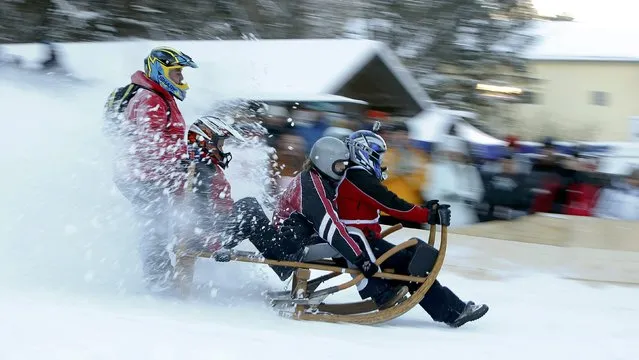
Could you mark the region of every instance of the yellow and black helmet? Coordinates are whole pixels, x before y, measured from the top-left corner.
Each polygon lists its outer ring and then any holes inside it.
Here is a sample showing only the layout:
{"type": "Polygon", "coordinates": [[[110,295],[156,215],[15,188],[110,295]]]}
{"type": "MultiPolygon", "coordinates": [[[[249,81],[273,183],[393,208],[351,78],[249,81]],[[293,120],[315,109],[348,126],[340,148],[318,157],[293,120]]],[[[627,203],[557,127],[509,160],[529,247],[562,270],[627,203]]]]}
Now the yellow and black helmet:
{"type": "Polygon", "coordinates": [[[186,92],[189,88],[188,84],[184,82],[180,83],[173,82],[169,76],[169,71],[173,69],[187,67],[198,68],[197,64],[187,55],[175,49],[167,47],[158,47],[153,49],[144,61],[144,71],[146,76],[157,83],[174,96],[180,100],[185,100],[186,92]]]}

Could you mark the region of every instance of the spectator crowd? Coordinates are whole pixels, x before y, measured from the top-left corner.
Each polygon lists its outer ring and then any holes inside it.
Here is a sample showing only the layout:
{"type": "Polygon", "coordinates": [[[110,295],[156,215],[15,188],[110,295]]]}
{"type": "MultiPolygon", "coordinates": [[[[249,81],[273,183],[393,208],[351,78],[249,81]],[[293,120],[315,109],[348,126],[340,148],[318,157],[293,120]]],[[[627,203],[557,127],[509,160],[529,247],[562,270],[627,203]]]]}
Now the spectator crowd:
{"type": "MultiPolygon", "coordinates": [[[[450,204],[454,215],[451,226],[465,226],[480,222],[499,220],[512,220],[535,213],[548,213],[625,220],[639,220],[639,168],[635,168],[620,176],[602,173],[599,169],[601,158],[578,147],[568,154],[559,152],[553,139],[545,139],[538,153],[523,153],[517,138],[507,139],[506,151],[497,159],[487,160],[475,155],[472,144],[455,134],[454,127],[427,151],[411,141],[406,123],[388,119],[383,112],[370,111],[364,121],[348,121],[345,116],[334,113],[325,106],[310,106],[292,111],[284,106],[268,106],[268,115],[263,117],[262,125],[268,130],[267,143],[275,149],[271,166],[273,175],[272,188],[273,193],[284,187],[297,172],[314,141],[325,135],[345,137],[353,130],[372,127],[374,121],[379,120],[382,125],[378,132],[385,138],[389,149],[384,158],[388,176],[383,184],[408,202],[421,204],[430,199],[438,199],[442,202],[450,204]]],[[[381,213],[382,221],[388,224],[397,222],[381,213]]],[[[404,226],[418,227],[418,224],[404,223],[404,226]]]]}

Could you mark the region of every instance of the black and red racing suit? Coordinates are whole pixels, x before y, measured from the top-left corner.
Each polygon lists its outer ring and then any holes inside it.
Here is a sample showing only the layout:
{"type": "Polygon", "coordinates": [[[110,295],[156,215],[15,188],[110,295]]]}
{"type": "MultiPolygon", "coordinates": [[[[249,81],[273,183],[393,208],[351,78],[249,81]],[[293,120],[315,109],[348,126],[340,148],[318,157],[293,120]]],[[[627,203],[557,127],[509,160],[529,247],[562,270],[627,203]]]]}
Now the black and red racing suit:
{"type": "Polygon", "coordinates": [[[288,226],[289,223],[294,223],[295,228],[299,230],[298,237],[303,241],[316,235],[327,242],[347,260],[356,263],[363,258],[363,245],[350,236],[345,226],[339,219],[333,203],[335,196],[335,186],[332,181],[322,176],[315,169],[300,172],[289,184],[280,197],[273,215],[272,225],[277,229],[283,224],[288,226]]]}

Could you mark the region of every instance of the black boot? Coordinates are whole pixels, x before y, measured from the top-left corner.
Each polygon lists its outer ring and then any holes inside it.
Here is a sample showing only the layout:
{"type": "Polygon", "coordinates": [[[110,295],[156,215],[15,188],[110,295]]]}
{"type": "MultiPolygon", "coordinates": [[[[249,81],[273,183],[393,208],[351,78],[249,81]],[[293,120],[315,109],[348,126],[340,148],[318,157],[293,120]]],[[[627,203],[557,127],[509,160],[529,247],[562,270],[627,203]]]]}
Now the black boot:
{"type": "MultiPolygon", "coordinates": [[[[441,285],[438,280],[435,280],[420,303],[420,305],[431,317],[435,322],[442,322],[447,324],[452,323],[458,319],[465,309],[466,305],[459,297],[448,288],[441,285]]],[[[411,293],[415,292],[421,284],[411,283],[409,286],[411,293]]]]}
{"type": "Polygon", "coordinates": [[[396,286],[388,289],[372,297],[379,310],[384,310],[389,308],[393,306],[403,299],[409,291],[407,286],[400,285],[402,286],[396,286]]]}
{"type": "MultiPolygon", "coordinates": [[[[295,272],[296,268],[292,267],[280,266],[271,266],[272,270],[277,274],[281,281],[285,281],[295,272]]],[[[285,255],[281,260],[286,261],[301,262],[306,254],[308,249],[305,247],[300,249],[294,254],[285,255]]]]}
{"type": "Polygon", "coordinates": [[[407,294],[409,290],[407,286],[390,282],[379,278],[370,278],[362,281],[366,281],[366,286],[358,292],[362,299],[371,298],[380,310],[388,308],[394,305],[399,301],[407,294]]]}
{"type": "Polygon", "coordinates": [[[447,326],[448,325],[454,328],[460,327],[468,322],[474,321],[484,316],[488,312],[489,308],[486,304],[476,304],[472,301],[468,301],[464,309],[461,313],[455,320],[451,322],[447,322],[447,326]]]}

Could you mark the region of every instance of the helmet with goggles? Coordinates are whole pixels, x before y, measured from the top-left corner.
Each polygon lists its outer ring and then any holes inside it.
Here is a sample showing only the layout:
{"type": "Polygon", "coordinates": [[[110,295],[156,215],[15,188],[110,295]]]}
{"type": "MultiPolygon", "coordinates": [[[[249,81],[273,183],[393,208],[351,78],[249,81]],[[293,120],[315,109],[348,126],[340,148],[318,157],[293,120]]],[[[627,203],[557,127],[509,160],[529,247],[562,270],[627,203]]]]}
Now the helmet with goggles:
{"type": "Polygon", "coordinates": [[[386,141],[379,135],[374,132],[367,130],[361,130],[353,133],[345,140],[346,144],[349,150],[350,160],[352,163],[365,169],[382,181],[386,176],[384,167],[382,167],[383,157],[387,149],[386,141]]]}
{"type": "Polygon", "coordinates": [[[186,96],[186,92],[189,88],[188,84],[184,82],[177,82],[171,79],[170,72],[176,69],[180,69],[187,67],[198,68],[197,64],[187,55],[177,50],[167,47],[159,47],[153,49],[144,61],[144,71],[147,77],[157,83],[168,92],[178,99],[183,101],[186,96]]]}
{"type": "Polygon", "coordinates": [[[211,159],[223,168],[227,168],[232,158],[231,152],[223,152],[224,140],[228,138],[233,138],[241,142],[246,140],[232,125],[217,117],[211,116],[203,116],[198,119],[189,127],[188,134],[188,142],[191,148],[190,155],[191,159],[211,159]]]}

